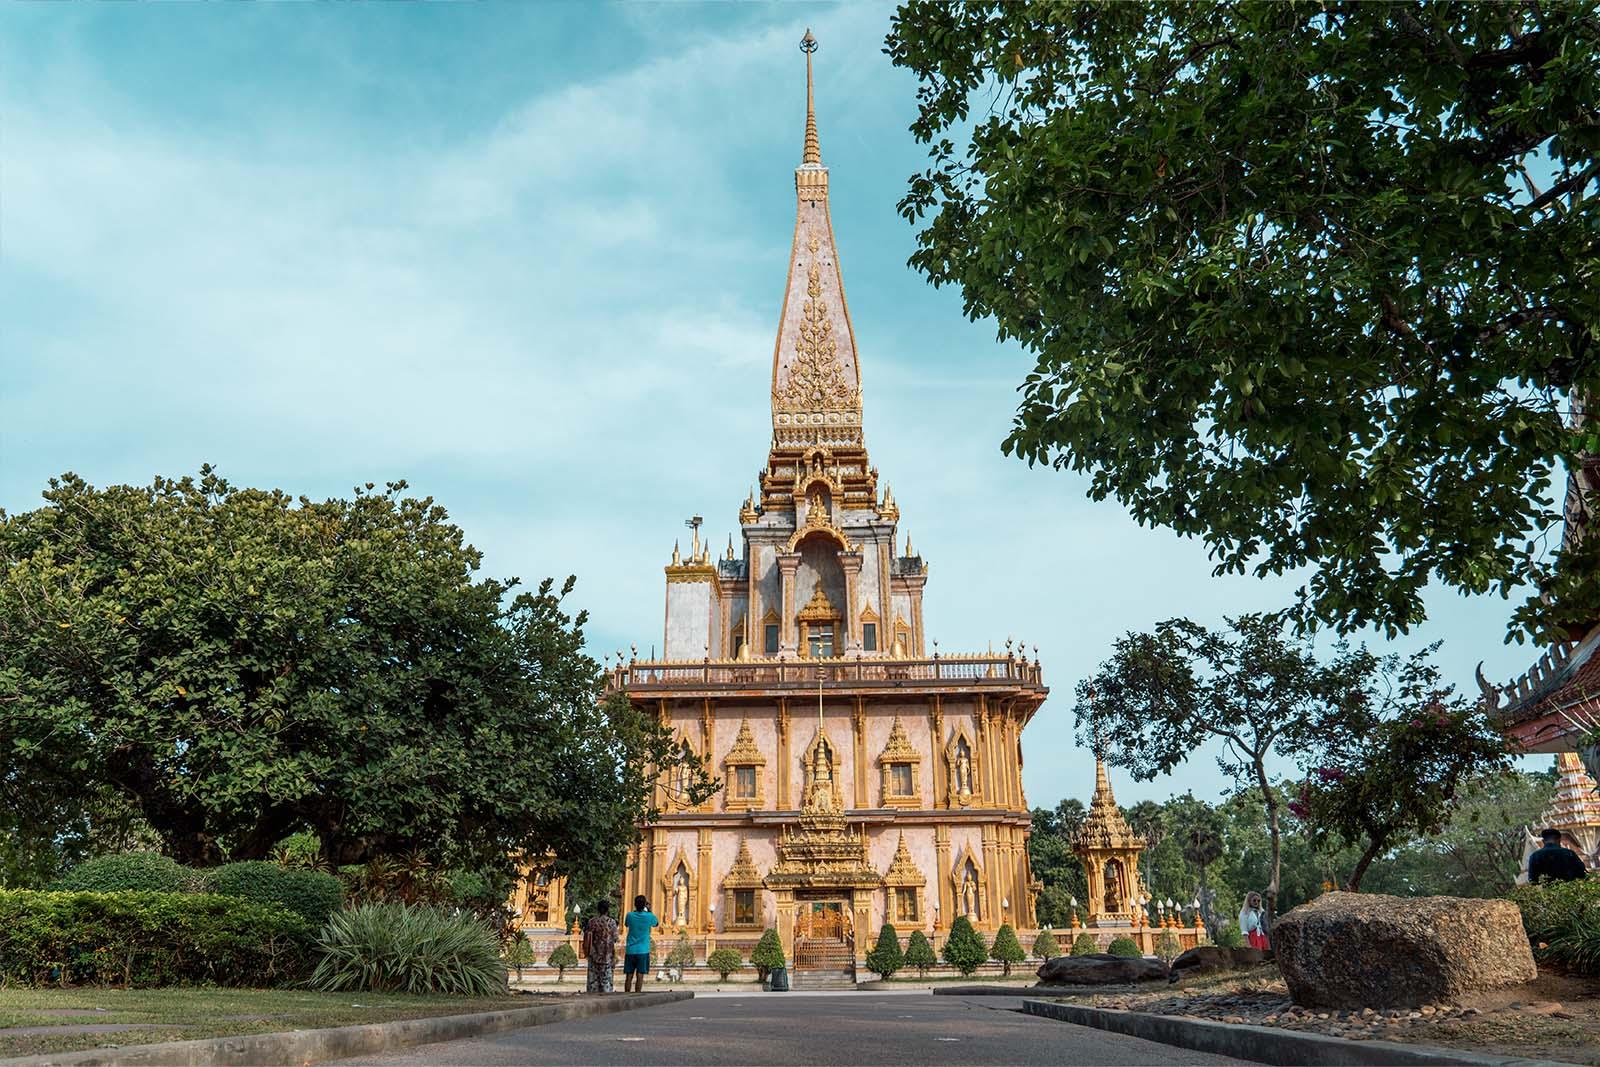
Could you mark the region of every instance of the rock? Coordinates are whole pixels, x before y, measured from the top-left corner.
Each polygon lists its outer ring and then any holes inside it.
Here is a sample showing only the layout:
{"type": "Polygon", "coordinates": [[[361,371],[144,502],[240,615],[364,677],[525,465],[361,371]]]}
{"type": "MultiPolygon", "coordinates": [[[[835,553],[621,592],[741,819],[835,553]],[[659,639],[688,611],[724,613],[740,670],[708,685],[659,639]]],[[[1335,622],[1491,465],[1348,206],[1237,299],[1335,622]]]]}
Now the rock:
{"type": "Polygon", "coordinates": [[[1097,985],[1126,984],[1148,981],[1165,980],[1168,976],[1168,968],[1158,960],[1118,957],[1107,954],[1092,954],[1081,956],[1065,956],[1052,958],[1039,967],[1036,973],[1042,985],[1097,985]]]}
{"type": "Polygon", "coordinates": [[[1564,1010],[1564,1006],[1560,1002],[1535,1002],[1521,1005],[1519,1010],[1527,1014],[1544,1015],[1554,1015],[1564,1010]]]}
{"type": "Polygon", "coordinates": [[[1250,968],[1272,959],[1272,953],[1260,949],[1245,947],[1232,949],[1213,945],[1187,949],[1172,961],[1171,972],[1174,978],[1250,968]]]}
{"type": "Polygon", "coordinates": [[[1279,966],[1292,997],[1299,1003],[1322,1007],[1413,1006],[1532,981],[1537,972],[1516,905],[1509,901],[1439,897],[1408,898],[1332,892],[1281,916],[1273,933],[1279,966]]]}

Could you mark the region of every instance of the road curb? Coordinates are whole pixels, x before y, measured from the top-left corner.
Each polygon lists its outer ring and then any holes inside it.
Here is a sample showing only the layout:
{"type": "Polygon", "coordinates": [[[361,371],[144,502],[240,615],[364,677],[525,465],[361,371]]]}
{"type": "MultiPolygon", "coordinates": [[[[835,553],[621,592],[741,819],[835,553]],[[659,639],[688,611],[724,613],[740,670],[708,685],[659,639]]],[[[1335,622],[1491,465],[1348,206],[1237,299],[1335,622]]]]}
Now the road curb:
{"type": "Polygon", "coordinates": [[[1552,1061],[1478,1054],[1466,1051],[1379,1041],[1356,1041],[1271,1027],[1231,1024],[1144,1013],[1098,1008],[1027,998],[1022,1005],[1024,1013],[1132,1036],[1192,1050],[1272,1065],[1314,1065],[1318,1067],[1503,1067],[1568,1067],[1552,1061]]]}
{"type": "Polygon", "coordinates": [[[694,997],[691,991],[665,991],[604,997],[491,1012],[425,1018],[331,1028],[248,1035],[0,1059],[3,1067],[259,1067],[263,1065],[306,1065],[523,1028],[678,1002],[694,997]]]}

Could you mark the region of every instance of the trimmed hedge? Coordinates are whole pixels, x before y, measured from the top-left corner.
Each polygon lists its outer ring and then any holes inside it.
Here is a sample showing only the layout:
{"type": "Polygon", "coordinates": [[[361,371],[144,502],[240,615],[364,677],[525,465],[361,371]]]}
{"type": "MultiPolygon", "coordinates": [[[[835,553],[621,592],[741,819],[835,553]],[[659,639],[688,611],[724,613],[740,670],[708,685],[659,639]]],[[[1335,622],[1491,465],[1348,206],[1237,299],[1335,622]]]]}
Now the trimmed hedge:
{"type": "Polygon", "coordinates": [[[181,865],[165,855],[148,851],[100,856],[86,861],[71,869],[50,885],[50,890],[76,892],[108,892],[141,891],[178,893],[194,891],[202,887],[201,873],[181,865]]]}
{"type": "Polygon", "coordinates": [[[300,915],[310,924],[319,928],[341,907],[342,888],[338,878],[323,872],[305,869],[288,869],[266,861],[245,861],[228,864],[203,873],[207,890],[222,895],[282,906],[300,915]]]}
{"type": "Polygon", "coordinates": [[[12,982],[24,985],[114,985],[131,988],[186,984],[264,987],[296,983],[309,973],[316,931],[302,917],[281,907],[213,894],[146,892],[68,892],[0,890],[0,984],[12,982]]]}
{"type": "Polygon", "coordinates": [[[1130,938],[1119,936],[1111,941],[1106,950],[1109,955],[1128,958],[1141,958],[1143,954],[1137,943],[1130,938]]]}

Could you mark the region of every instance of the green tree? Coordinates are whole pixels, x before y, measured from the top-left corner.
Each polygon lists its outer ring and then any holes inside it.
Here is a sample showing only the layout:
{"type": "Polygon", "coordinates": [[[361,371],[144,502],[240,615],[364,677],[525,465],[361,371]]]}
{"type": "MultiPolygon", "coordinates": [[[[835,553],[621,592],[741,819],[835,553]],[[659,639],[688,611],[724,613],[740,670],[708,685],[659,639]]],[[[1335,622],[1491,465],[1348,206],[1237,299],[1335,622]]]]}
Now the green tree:
{"type": "Polygon", "coordinates": [[[1013,965],[1024,961],[1027,957],[1013,928],[1009,923],[1002,925],[997,932],[995,940],[990,949],[989,957],[1002,964],[1004,976],[1009,977],[1013,965]]]}
{"type": "Polygon", "coordinates": [[[516,583],[477,578],[481,557],[433,500],[407,497],[404,482],[320,503],[274,491],[235,488],[207,467],[197,477],[97,489],[72,474],[51,481],[44,508],[0,519],[0,744],[15,775],[41,797],[60,797],[85,787],[110,789],[132,802],[172,856],[195,865],[267,857],[288,834],[312,830],[329,862],[344,865],[420,849],[440,866],[509,872],[516,854],[553,855],[578,892],[611,881],[649,808],[654,767],[689,766],[697,794],[714,786],[685,747],[648,715],[616,696],[602,700],[603,672],[583,650],[585,614],[568,615],[563,605],[573,583],[518,593],[516,583]]]}
{"type": "Polygon", "coordinates": [[[964,976],[971,976],[989,957],[988,947],[965,915],[956,916],[942,950],[944,960],[964,976]]]}
{"type": "Polygon", "coordinates": [[[1093,936],[1086,933],[1078,934],[1071,947],[1070,956],[1082,956],[1095,954],[1101,951],[1099,944],[1093,936]]]}
{"type": "Polygon", "coordinates": [[[778,933],[775,929],[768,928],[760,938],[751,955],[751,964],[756,967],[761,981],[765,982],[773,969],[785,967],[785,959],[778,933]]]}
{"type": "Polygon", "coordinates": [[[564,980],[564,973],[567,968],[577,966],[579,961],[575,951],[567,942],[560,942],[551,952],[547,958],[547,964],[558,968],[558,981],[564,980]]]}
{"type": "Polygon", "coordinates": [[[707,966],[718,973],[722,980],[726,981],[731,974],[743,968],[744,960],[736,950],[724,947],[714,951],[707,957],[707,966]]]}
{"type": "Polygon", "coordinates": [[[1034,942],[1032,948],[1032,955],[1038,959],[1048,960],[1062,954],[1059,942],[1050,930],[1041,930],[1034,942]]]}
{"type": "Polygon", "coordinates": [[[1128,958],[1136,958],[1142,955],[1140,948],[1130,937],[1120,936],[1111,941],[1106,950],[1110,955],[1128,958]]]}
{"type": "Polygon", "coordinates": [[[1029,461],[1088,473],[1090,497],[1118,499],[1138,521],[1203,539],[1222,573],[1309,574],[1298,613],[1303,622],[1404,631],[1424,618],[1423,589],[1432,578],[1463,592],[1509,591],[1532,582],[1555,596],[1554,610],[1531,596],[1515,621],[1550,628],[1600,611],[1600,540],[1543,557],[1543,532],[1562,517],[1545,490],[1560,463],[1600,449],[1593,425],[1569,426],[1564,414],[1600,386],[1597,223],[1600,219],[1600,82],[1593,75],[1600,25],[1594,0],[1567,3],[1171,4],[959,4],[913,0],[895,15],[886,51],[920,80],[914,136],[930,145],[930,169],[913,179],[900,209],[921,226],[911,264],[936,285],[959,285],[969,317],[989,319],[1038,358],[1004,449],[1029,461]]]}
{"type": "Polygon", "coordinates": [[[1361,697],[1362,674],[1376,661],[1369,653],[1341,648],[1333,662],[1321,665],[1309,651],[1285,637],[1280,621],[1271,616],[1252,614],[1228,620],[1228,632],[1215,632],[1186,619],[1168,620],[1151,633],[1130,633],[1116,641],[1112,658],[1100,667],[1093,679],[1078,683],[1076,712],[1079,737],[1092,746],[1106,746],[1108,758],[1144,781],[1169,772],[1189,758],[1203,739],[1221,740],[1218,767],[1242,786],[1252,786],[1263,802],[1272,859],[1264,893],[1269,916],[1276,913],[1282,874],[1281,800],[1266,767],[1270,759],[1292,755],[1311,727],[1350,700],[1361,697]]]}
{"type": "Polygon", "coordinates": [[[1155,944],[1155,954],[1163,963],[1170,964],[1183,951],[1180,939],[1171,929],[1163,931],[1157,938],[1155,944]]]}
{"type": "Polygon", "coordinates": [[[903,960],[905,966],[916,968],[920,977],[926,977],[927,971],[938,963],[930,942],[921,929],[914,929],[909,938],[903,960]]]}
{"type": "Polygon", "coordinates": [[[1034,808],[1029,846],[1030,868],[1034,878],[1043,885],[1036,901],[1036,918],[1039,923],[1054,926],[1068,926],[1073,911],[1072,900],[1087,898],[1087,882],[1081,863],[1072,850],[1072,841],[1086,814],[1085,806],[1075,797],[1060,802],[1055,809],[1034,808]]]}
{"type": "Polygon", "coordinates": [[[1356,892],[1371,862],[1413,836],[1438,833],[1449,820],[1464,782],[1508,769],[1507,742],[1481,703],[1455,695],[1423,653],[1404,661],[1388,656],[1370,676],[1364,700],[1348,702],[1316,728],[1320,752],[1292,809],[1308,826],[1314,844],[1332,840],[1362,848],[1347,885],[1356,892]]]}
{"type": "Polygon", "coordinates": [[[687,937],[682,937],[674,943],[666,958],[665,962],[668,967],[681,969],[691,967],[694,963],[694,945],[687,937]]]}
{"type": "Polygon", "coordinates": [[[866,967],[884,978],[892,977],[904,964],[904,958],[895,927],[891,923],[885,922],[882,927],[875,946],[866,956],[866,967]]]}

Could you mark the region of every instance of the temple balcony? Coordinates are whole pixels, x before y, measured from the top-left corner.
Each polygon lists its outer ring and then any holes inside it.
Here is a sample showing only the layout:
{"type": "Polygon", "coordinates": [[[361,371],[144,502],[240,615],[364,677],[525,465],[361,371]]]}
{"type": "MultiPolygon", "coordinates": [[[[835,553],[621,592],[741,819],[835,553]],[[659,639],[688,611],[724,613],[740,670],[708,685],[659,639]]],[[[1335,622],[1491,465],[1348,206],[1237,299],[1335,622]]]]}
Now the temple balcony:
{"type": "Polygon", "coordinates": [[[611,669],[610,686],[637,697],[767,693],[794,696],[816,691],[820,681],[830,694],[863,694],[901,690],[920,692],[960,691],[967,692],[994,691],[1035,694],[1042,700],[1047,693],[1040,662],[1001,655],[937,655],[923,658],[895,658],[871,656],[806,659],[763,658],[746,660],[634,661],[611,669]]]}

